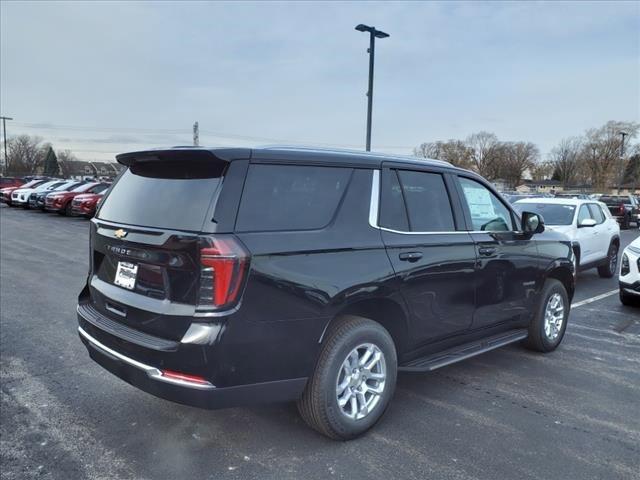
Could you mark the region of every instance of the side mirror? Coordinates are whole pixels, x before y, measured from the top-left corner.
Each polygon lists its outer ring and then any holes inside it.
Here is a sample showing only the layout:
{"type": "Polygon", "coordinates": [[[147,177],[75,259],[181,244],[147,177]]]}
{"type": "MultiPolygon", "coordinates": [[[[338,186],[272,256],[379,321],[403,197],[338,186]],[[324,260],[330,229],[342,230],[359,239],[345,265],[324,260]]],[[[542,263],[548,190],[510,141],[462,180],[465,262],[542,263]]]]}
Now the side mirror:
{"type": "Polygon", "coordinates": [[[587,227],[593,227],[597,224],[596,220],[595,220],[591,218],[586,218],[588,219],[584,219],[579,223],[578,227],[580,228],[587,227]]]}
{"type": "Polygon", "coordinates": [[[536,234],[544,232],[545,229],[544,224],[544,220],[542,216],[538,214],[530,212],[522,212],[522,223],[521,228],[523,232],[530,234],[536,234]]]}

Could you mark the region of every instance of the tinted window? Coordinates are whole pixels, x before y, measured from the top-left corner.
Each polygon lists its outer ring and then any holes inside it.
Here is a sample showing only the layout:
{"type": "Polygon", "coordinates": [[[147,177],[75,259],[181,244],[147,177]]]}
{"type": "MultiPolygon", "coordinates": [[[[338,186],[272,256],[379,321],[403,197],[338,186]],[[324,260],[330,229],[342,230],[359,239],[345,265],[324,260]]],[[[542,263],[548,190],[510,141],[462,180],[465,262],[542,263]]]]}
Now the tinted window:
{"type": "Polygon", "coordinates": [[[442,175],[433,173],[399,170],[398,174],[408,212],[410,230],[417,232],[440,232],[455,231],[453,215],[448,195],[442,175]]]}
{"type": "Polygon", "coordinates": [[[513,227],[510,210],[488,189],[480,183],[470,179],[460,177],[460,181],[464,195],[466,201],[469,209],[473,225],[473,230],[478,231],[510,231],[513,227]]]}
{"type": "Polygon", "coordinates": [[[220,183],[223,170],[220,164],[225,162],[199,161],[183,159],[179,161],[148,162],[133,166],[125,171],[114,184],[112,189],[101,205],[98,215],[100,219],[134,225],[192,231],[201,231],[212,199],[220,183]]]}
{"type": "Polygon", "coordinates": [[[580,225],[583,220],[588,219],[592,219],[591,214],[586,204],[580,207],[578,214],[578,225],[580,225]]]}
{"type": "Polygon", "coordinates": [[[379,225],[386,228],[401,231],[408,231],[409,227],[405,205],[402,192],[396,170],[385,170],[382,176],[380,218],[379,225]]]}
{"type": "Polygon", "coordinates": [[[98,193],[102,192],[108,188],[108,185],[104,184],[100,184],[94,187],[89,190],[90,193],[98,193]]]}
{"type": "Polygon", "coordinates": [[[575,210],[575,206],[571,205],[540,203],[534,203],[525,202],[521,203],[517,203],[513,206],[521,213],[526,211],[538,214],[542,216],[545,224],[550,226],[571,225],[573,221],[575,210]]]}
{"type": "Polygon", "coordinates": [[[352,169],[328,167],[281,165],[251,165],[248,172],[240,205],[236,227],[240,231],[307,230],[323,228],[328,225],[333,217],[352,173],[352,169]]]}
{"type": "Polygon", "coordinates": [[[591,217],[596,220],[597,224],[603,223],[605,221],[605,217],[599,206],[596,204],[588,204],[588,207],[591,213],[591,217]]]}

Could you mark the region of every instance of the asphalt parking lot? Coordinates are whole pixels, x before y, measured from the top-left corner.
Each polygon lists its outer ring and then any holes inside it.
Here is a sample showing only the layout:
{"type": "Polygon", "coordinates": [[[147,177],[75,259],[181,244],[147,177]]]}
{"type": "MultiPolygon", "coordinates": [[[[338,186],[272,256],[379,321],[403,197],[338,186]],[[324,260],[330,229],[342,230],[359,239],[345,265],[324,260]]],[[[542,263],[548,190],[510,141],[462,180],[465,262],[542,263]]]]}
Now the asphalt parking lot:
{"type": "MultiPolygon", "coordinates": [[[[565,340],[557,351],[543,356],[512,345],[429,374],[401,374],[392,406],[378,426],[363,438],[346,443],[327,440],[306,427],[291,404],[211,411],[198,410],[157,399],[126,384],[92,362],[78,338],[75,311],[76,298],[86,277],[88,254],[88,222],[84,220],[0,206],[0,273],[1,435],[1,479],[116,479],[233,478],[270,479],[324,478],[372,479],[640,479],[640,308],[621,306],[617,294],[617,279],[600,279],[595,270],[581,273],[565,340]],[[583,301],[616,291],[589,303],[583,301]]],[[[638,236],[638,230],[622,232],[623,246],[638,236]]]]}

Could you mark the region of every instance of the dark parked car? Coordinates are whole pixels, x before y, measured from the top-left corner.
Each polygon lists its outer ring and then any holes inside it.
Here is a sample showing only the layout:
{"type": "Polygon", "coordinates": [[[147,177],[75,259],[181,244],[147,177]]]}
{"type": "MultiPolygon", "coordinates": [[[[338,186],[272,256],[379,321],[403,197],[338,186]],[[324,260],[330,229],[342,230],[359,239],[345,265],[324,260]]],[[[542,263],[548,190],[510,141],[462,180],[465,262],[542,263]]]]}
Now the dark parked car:
{"type": "Polygon", "coordinates": [[[69,191],[55,192],[50,194],[45,197],[45,210],[51,212],[56,212],[60,214],[68,216],[72,214],[72,201],[75,196],[85,193],[99,193],[105,191],[110,185],[106,183],[96,182],[89,182],[76,187],[69,191]]]}
{"type": "Polygon", "coordinates": [[[261,402],[298,400],[299,412],[310,426],[331,438],[348,439],[365,432],[382,416],[393,394],[398,371],[426,372],[511,343],[524,341],[528,347],[544,353],[555,349],[563,338],[575,286],[571,244],[563,234],[545,231],[542,217],[524,211],[521,218],[482,177],[444,162],[361,153],[288,148],[230,149],[174,148],[117,155],[117,160],[127,168],[107,193],[90,225],[90,271],[77,308],[80,337],[94,361],[129,383],[158,397],[198,407],[217,408],[261,402]]]}
{"type": "Polygon", "coordinates": [[[622,229],[628,229],[633,222],[636,227],[640,227],[640,205],[636,197],[631,195],[620,195],[618,196],[601,196],[598,201],[605,203],[609,209],[612,215],[616,218],[622,229]]]}
{"type": "Polygon", "coordinates": [[[44,191],[36,192],[32,193],[29,199],[29,204],[31,208],[38,208],[44,211],[45,205],[45,199],[47,195],[59,192],[67,192],[87,182],[81,181],[72,180],[70,181],[65,181],[61,184],[55,188],[49,191],[44,191]]]}

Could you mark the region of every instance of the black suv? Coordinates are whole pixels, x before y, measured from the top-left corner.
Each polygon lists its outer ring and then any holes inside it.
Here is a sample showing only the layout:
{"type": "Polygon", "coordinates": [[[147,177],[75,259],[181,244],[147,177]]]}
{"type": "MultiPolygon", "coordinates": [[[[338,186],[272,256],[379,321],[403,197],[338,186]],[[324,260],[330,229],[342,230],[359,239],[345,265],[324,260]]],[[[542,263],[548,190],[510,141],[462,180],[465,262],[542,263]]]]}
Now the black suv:
{"type": "Polygon", "coordinates": [[[90,271],[77,308],[80,337],[95,361],[130,384],[159,397],[198,407],[217,408],[261,402],[298,400],[299,411],[311,427],[332,438],[349,439],[367,430],[382,416],[392,397],[398,371],[426,372],[520,340],[542,353],[554,350],[563,339],[574,289],[571,242],[560,234],[545,231],[542,217],[526,212],[521,216],[480,176],[440,161],[351,152],[293,148],[213,149],[183,147],[118,155],[117,160],[126,167],[102,202],[90,229],[90,271]]]}

